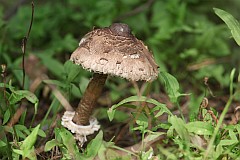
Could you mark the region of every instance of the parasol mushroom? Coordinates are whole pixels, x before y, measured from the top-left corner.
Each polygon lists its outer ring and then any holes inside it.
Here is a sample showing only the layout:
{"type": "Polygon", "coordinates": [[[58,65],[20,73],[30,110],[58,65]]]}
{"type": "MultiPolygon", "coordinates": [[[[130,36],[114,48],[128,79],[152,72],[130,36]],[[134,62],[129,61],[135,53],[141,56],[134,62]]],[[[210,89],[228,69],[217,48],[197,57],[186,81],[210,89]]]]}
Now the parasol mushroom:
{"type": "MultiPolygon", "coordinates": [[[[81,128],[96,128],[91,131],[87,130],[88,134],[92,134],[94,131],[98,130],[100,126],[97,123],[96,119],[90,117],[95,106],[97,100],[100,95],[108,75],[117,76],[127,79],[131,81],[152,81],[157,78],[158,74],[158,66],[155,62],[153,56],[146,46],[132,34],[130,29],[127,24],[119,23],[115,23],[108,27],[100,29],[95,29],[84,36],[81,40],[78,47],[72,54],[70,60],[74,63],[81,66],[85,69],[94,72],[93,76],[89,83],[85,92],[77,108],[75,113],[67,111],[64,115],[62,119],[62,124],[73,132],[79,135],[82,134],[81,128]]],[[[86,141],[86,136],[84,138],[86,141]]]]}

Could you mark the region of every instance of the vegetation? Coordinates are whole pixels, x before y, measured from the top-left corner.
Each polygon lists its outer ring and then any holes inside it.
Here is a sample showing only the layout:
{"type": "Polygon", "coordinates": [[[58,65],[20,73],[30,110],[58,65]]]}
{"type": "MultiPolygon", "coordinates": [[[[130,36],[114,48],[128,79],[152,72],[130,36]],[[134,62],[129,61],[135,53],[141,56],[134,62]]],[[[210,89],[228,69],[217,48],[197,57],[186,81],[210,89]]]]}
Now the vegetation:
{"type": "Polygon", "coordinates": [[[227,1],[175,0],[168,1],[160,0],[93,0],[39,1],[32,3],[25,1],[11,1],[0,1],[0,60],[1,68],[0,91],[0,159],[80,159],[121,160],[139,159],[143,160],[152,159],[240,159],[240,58],[239,54],[240,32],[239,15],[240,1],[236,0],[227,1]],[[80,148],[70,131],[61,126],[61,117],[66,109],[72,106],[76,108],[77,104],[83,93],[92,74],[69,61],[70,54],[76,49],[81,38],[94,27],[105,27],[110,25],[114,22],[123,22],[129,25],[133,33],[151,49],[157,63],[160,67],[159,78],[152,83],[138,82],[132,82],[116,77],[110,77],[107,82],[94,114],[101,124],[101,131],[87,138],[91,141],[80,148]]]}

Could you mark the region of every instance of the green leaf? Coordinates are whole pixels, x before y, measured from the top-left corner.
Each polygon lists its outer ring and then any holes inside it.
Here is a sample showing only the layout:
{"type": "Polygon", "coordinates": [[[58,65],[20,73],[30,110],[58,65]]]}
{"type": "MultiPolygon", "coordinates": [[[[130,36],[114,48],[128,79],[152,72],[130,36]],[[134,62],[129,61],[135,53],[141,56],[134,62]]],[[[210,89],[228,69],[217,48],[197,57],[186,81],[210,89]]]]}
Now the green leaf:
{"type": "Polygon", "coordinates": [[[116,110],[117,109],[113,108],[113,106],[110,108],[109,109],[107,112],[110,122],[111,121],[113,120],[116,110]]]}
{"type": "Polygon", "coordinates": [[[32,92],[25,90],[20,90],[16,91],[13,91],[13,92],[10,97],[9,99],[10,103],[10,104],[14,104],[18,102],[22,99],[25,98],[29,101],[34,104],[37,103],[38,103],[38,99],[32,92]]]}
{"type": "Polygon", "coordinates": [[[30,133],[26,126],[18,124],[16,126],[15,124],[15,129],[23,131],[28,134],[30,134],[30,133]]]}
{"type": "Polygon", "coordinates": [[[63,144],[66,146],[68,154],[72,159],[79,159],[80,155],[80,153],[76,144],[76,142],[72,134],[70,133],[72,132],[70,132],[64,128],[61,128],[59,134],[61,136],[63,144]]]}
{"type": "Polygon", "coordinates": [[[16,128],[16,132],[19,138],[24,139],[26,138],[26,134],[24,134],[22,130],[17,130],[16,128]]]}
{"type": "Polygon", "coordinates": [[[132,96],[130,97],[129,97],[123,100],[117,104],[114,105],[107,111],[108,115],[110,121],[112,121],[114,117],[116,108],[118,108],[118,107],[123,105],[124,104],[132,102],[145,102],[153,104],[160,107],[158,108],[162,110],[162,112],[165,112],[171,115],[172,115],[171,111],[167,108],[165,104],[160,103],[157,101],[153,99],[145,97],[146,96],[132,96]]]}
{"type": "Polygon", "coordinates": [[[16,131],[18,135],[18,136],[24,139],[26,138],[27,137],[25,136],[30,134],[30,132],[27,128],[27,127],[23,125],[18,124],[16,125],[15,126],[16,131]]]}
{"type": "Polygon", "coordinates": [[[144,138],[144,143],[152,141],[156,139],[160,136],[166,133],[162,132],[152,132],[151,134],[147,135],[148,136],[144,138]]]}
{"type": "Polygon", "coordinates": [[[106,159],[109,160],[119,160],[117,159],[122,160],[124,160],[122,155],[118,154],[117,152],[112,149],[107,149],[105,155],[104,155],[100,158],[104,159],[105,157],[104,156],[106,155],[106,159]]]}
{"type": "Polygon", "coordinates": [[[50,151],[53,147],[58,146],[59,146],[59,142],[55,139],[51,139],[53,140],[48,141],[45,146],[44,149],[45,152],[50,151]]]}
{"type": "Polygon", "coordinates": [[[188,131],[199,135],[212,135],[214,130],[214,128],[210,123],[206,122],[198,121],[194,121],[196,122],[190,122],[186,124],[186,127],[188,131]]]}
{"type": "Polygon", "coordinates": [[[171,102],[176,103],[178,98],[178,97],[183,96],[188,94],[181,94],[179,91],[179,84],[176,78],[170,74],[166,72],[160,72],[160,77],[159,75],[160,82],[161,80],[164,84],[165,89],[168,94],[169,98],[170,98],[171,102]]]}
{"type": "Polygon", "coordinates": [[[232,145],[237,143],[240,141],[230,140],[221,140],[219,144],[219,145],[224,146],[232,145]]]}
{"type": "Polygon", "coordinates": [[[9,85],[4,83],[0,83],[0,87],[3,88],[15,88],[9,85]]]}
{"type": "Polygon", "coordinates": [[[39,129],[38,134],[38,136],[42,137],[46,137],[46,136],[45,132],[41,129],[39,129]]]}
{"type": "Polygon", "coordinates": [[[37,137],[37,134],[40,127],[40,125],[38,125],[38,126],[34,128],[30,135],[24,140],[20,146],[20,150],[14,150],[14,152],[23,156],[23,159],[27,158],[33,160],[31,159],[36,159],[36,154],[34,149],[34,145],[36,141],[37,137]]]}
{"type": "Polygon", "coordinates": [[[22,150],[17,149],[13,149],[13,152],[17,153],[19,155],[23,155],[24,154],[22,150]]]}
{"type": "Polygon", "coordinates": [[[234,130],[229,130],[229,135],[232,141],[233,140],[235,141],[238,142],[238,139],[233,131],[234,130]]]}
{"type": "Polygon", "coordinates": [[[87,149],[87,157],[90,158],[94,158],[97,154],[103,142],[103,132],[100,130],[96,137],[88,144],[87,149]]]}
{"type": "Polygon", "coordinates": [[[80,66],[75,64],[71,61],[67,61],[64,65],[65,72],[66,72],[68,76],[67,77],[67,82],[71,82],[76,78],[80,71],[80,66]]]}
{"type": "Polygon", "coordinates": [[[140,115],[136,113],[135,115],[134,113],[134,117],[138,119],[136,119],[136,123],[138,126],[132,129],[135,130],[140,130],[142,134],[143,132],[144,134],[144,132],[148,127],[148,120],[147,116],[143,113],[140,114],[140,115]]]}
{"type": "Polygon", "coordinates": [[[240,25],[239,23],[232,15],[225,11],[217,8],[213,8],[216,14],[226,23],[228,27],[231,31],[233,37],[238,45],[240,46],[240,25]]]}
{"type": "Polygon", "coordinates": [[[30,102],[34,104],[35,111],[35,115],[37,112],[37,108],[39,100],[38,99],[33,93],[27,90],[19,90],[15,91],[12,89],[11,88],[12,93],[9,98],[10,105],[11,104],[15,104],[20,101],[24,98],[25,98],[30,102]]]}
{"type": "Polygon", "coordinates": [[[34,145],[36,141],[38,132],[40,127],[40,125],[38,125],[38,126],[34,128],[30,135],[25,139],[20,147],[20,149],[26,152],[27,152],[27,150],[31,149],[34,145]]]}
{"type": "Polygon", "coordinates": [[[7,144],[5,142],[1,141],[0,142],[0,147],[5,147],[7,144]]]}
{"type": "Polygon", "coordinates": [[[160,116],[165,112],[162,108],[162,106],[158,106],[160,105],[156,106],[151,110],[151,113],[155,113],[153,112],[157,111],[156,115],[154,117],[156,118],[160,116]]]}
{"type": "Polygon", "coordinates": [[[152,159],[153,151],[152,147],[150,147],[150,149],[146,152],[141,152],[141,159],[145,160],[152,159]]]}
{"type": "Polygon", "coordinates": [[[11,110],[7,109],[4,114],[3,121],[2,125],[3,125],[8,122],[8,121],[10,117],[10,111],[11,110]]]}
{"type": "Polygon", "coordinates": [[[169,121],[172,125],[172,126],[180,137],[180,138],[186,142],[187,145],[190,140],[189,132],[188,131],[186,127],[186,125],[183,120],[175,116],[171,116],[169,119],[169,121]]]}
{"type": "Polygon", "coordinates": [[[234,68],[233,68],[230,74],[230,95],[233,95],[233,85],[234,77],[236,69],[234,68]]]}

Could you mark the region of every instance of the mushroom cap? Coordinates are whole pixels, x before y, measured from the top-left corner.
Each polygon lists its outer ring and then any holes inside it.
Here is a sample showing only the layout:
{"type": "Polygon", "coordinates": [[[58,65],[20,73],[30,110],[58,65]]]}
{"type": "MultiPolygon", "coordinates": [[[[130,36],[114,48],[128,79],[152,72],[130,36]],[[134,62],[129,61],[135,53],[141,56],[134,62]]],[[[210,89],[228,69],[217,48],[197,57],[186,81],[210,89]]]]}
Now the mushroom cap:
{"type": "Polygon", "coordinates": [[[155,62],[152,54],[144,44],[133,35],[132,36],[131,31],[128,25],[120,23],[115,23],[108,27],[100,29],[95,29],[84,36],[81,40],[77,49],[71,54],[70,60],[76,64],[80,65],[85,69],[95,72],[104,74],[108,74],[121,77],[133,81],[145,80],[146,81],[151,81],[157,78],[158,74],[158,66],[155,62]]]}

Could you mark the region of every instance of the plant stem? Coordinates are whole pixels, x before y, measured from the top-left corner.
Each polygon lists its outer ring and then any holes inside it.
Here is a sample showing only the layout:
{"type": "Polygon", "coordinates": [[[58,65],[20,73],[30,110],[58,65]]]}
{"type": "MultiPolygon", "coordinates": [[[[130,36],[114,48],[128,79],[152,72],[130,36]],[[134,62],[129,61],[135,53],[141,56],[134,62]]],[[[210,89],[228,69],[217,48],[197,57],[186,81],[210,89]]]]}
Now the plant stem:
{"type": "Polygon", "coordinates": [[[232,103],[233,96],[230,96],[228,101],[220,117],[217,125],[215,129],[214,128],[214,132],[211,138],[208,146],[205,153],[204,159],[205,159],[209,158],[207,157],[210,152],[212,151],[214,144],[213,144],[216,138],[217,134],[218,133],[223,121],[226,114],[229,108],[231,103],[232,103]]]}
{"type": "Polygon", "coordinates": [[[235,68],[231,71],[230,78],[230,96],[226,105],[225,106],[223,111],[219,119],[218,123],[210,140],[209,144],[207,148],[204,156],[204,160],[208,158],[208,155],[212,150],[214,146],[214,142],[221,126],[225,116],[226,115],[229,108],[232,102],[234,96],[233,93],[233,80],[236,68],[235,70],[235,68]]]}
{"type": "Polygon", "coordinates": [[[106,80],[107,79],[107,75],[95,73],[94,74],[88,85],[86,90],[76,110],[75,115],[72,121],[79,125],[88,125],[89,123],[89,119],[96,104],[98,97],[100,96],[106,80]]]}
{"type": "Polygon", "coordinates": [[[179,104],[178,99],[176,103],[176,104],[180,113],[181,117],[184,121],[185,123],[186,121],[181,108],[179,104]]]}

